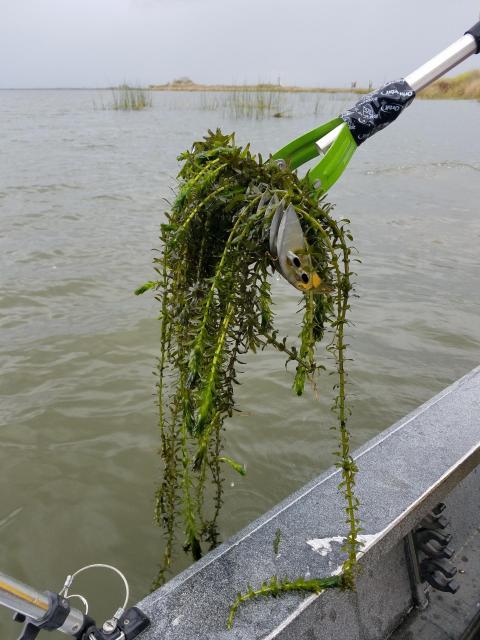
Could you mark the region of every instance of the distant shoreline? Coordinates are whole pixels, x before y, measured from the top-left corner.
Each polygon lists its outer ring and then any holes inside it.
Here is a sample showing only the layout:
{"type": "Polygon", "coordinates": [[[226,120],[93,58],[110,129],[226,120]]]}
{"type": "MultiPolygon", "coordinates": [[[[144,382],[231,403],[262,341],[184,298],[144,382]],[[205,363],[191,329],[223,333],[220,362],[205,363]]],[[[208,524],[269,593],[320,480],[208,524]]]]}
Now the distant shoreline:
{"type": "MultiPolygon", "coordinates": [[[[369,88],[355,86],[347,88],[333,87],[311,87],[291,86],[269,83],[264,83],[251,85],[247,84],[240,85],[236,84],[199,84],[183,79],[164,84],[152,84],[142,89],[151,91],[166,92],[239,92],[252,93],[257,92],[280,93],[309,93],[332,94],[354,94],[363,95],[373,90],[369,88]]],[[[418,93],[418,97],[422,99],[459,99],[480,100],[480,69],[463,73],[453,77],[448,77],[438,80],[430,86],[418,93]]],[[[100,91],[114,90],[119,87],[59,87],[31,88],[26,87],[22,88],[0,88],[0,91],[100,91]]]]}
{"type": "MultiPolygon", "coordinates": [[[[364,94],[369,92],[370,90],[366,88],[336,88],[287,86],[271,84],[241,85],[231,85],[217,84],[213,85],[203,84],[198,84],[193,83],[182,83],[152,84],[145,87],[138,87],[145,90],[154,91],[195,92],[238,92],[242,91],[253,92],[306,93],[337,93],[364,94]]],[[[118,86],[111,86],[107,87],[0,87],[0,91],[112,91],[118,89],[118,86]]],[[[134,89],[137,87],[131,86],[130,88],[134,89]]]]}
{"type": "Polygon", "coordinates": [[[192,82],[173,82],[171,83],[156,85],[150,85],[148,89],[154,91],[193,92],[237,92],[241,91],[250,92],[260,92],[297,93],[343,93],[364,94],[369,92],[370,89],[353,87],[348,88],[310,87],[288,86],[273,84],[238,85],[218,84],[213,85],[207,84],[199,84],[192,82]]]}
{"type": "MultiPolygon", "coordinates": [[[[218,84],[214,85],[202,84],[186,81],[175,81],[170,83],[159,85],[150,85],[148,90],[157,91],[186,92],[267,92],[290,93],[314,93],[337,94],[357,94],[361,95],[369,93],[372,89],[361,87],[340,88],[336,87],[306,87],[277,85],[273,84],[237,85],[218,84]]],[[[452,77],[442,78],[420,92],[417,96],[422,99],[461,99],[480,100],[480,70],[474,70],[452,77]]]]}

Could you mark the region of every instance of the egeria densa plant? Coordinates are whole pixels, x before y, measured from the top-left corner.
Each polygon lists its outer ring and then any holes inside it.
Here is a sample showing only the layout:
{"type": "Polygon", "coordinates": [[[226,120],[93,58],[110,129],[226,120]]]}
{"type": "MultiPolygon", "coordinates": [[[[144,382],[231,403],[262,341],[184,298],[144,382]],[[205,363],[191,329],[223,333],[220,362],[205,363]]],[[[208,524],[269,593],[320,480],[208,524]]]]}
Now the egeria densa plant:
{"type": "Polygon", "coordinates": [[[238,368],[245,353],[271,347],[285,354],[287,363],[294,363],[293,391],[301,396],[307,382],[314,384],[315,377],[325,366],[317,361],[316,346],[324,337],[328,354],[334,358],[336,376],[334,407],[339,437],[336,464],[341,473],[341,489],[348,528],[344,546],[346,558],[340,575],[307,580],[271,577],[257,589],[250,587],[233,603],[228,625],[232,624],[237,607],[248,599],[290,591],[320,591],[329,587],[354,588],[358,546],[358,502],[354,494],[356,466],[351,454],[347,427],[345,331],[351,293],[351,239],[346,220],[335,221],[331,207],[323,198],[319,201],[308,180],[271,160],[254,155],[248,147],[237,146],[233,135],[224,135],[217,129],[180,156],[182,164],[176,196],[161,229],[161,254],[155,260],[156,280],[146,283],[137,293],[153,289],[160,304],[161,335],[158,368],[158,391],[160,446],[163,470],[156,497],[156,518],[165,535],[164,555],[156,584],[162,584],[171,565],[179,530],[183,530],[185,548],[195,560],[219,542],[217,520],[222,503],[222,465],[227,464],[243,475],[244,467],[223,452],[222,435],[224,424],[236,408],[234,391],[238,381],[238,368]],[[289,342],[275,327],[270,280],[277,261],[269,252],[270,226],[274,212],[262,200],[265,189],[294,206],[304,233],[314,269],[322,281],[319,289],[298,294],[303,316],[298,339],[289,342]],[[215,490],[205,491],[209,484],[215,490]]]}

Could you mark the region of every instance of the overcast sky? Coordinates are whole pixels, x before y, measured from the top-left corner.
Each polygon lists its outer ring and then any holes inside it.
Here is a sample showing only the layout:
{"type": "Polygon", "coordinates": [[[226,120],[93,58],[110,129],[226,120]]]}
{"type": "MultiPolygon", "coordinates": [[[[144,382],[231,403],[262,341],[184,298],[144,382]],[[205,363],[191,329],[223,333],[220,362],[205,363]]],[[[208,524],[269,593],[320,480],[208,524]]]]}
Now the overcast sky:
{"type": "MultiPolygon", "coordinates": [[[[313,86],[346,86],[355,80],[363,86],[372,80],[375,85],[405,75],[459,36],[479,18],[480,0],[344,0],[340,2],[320,0],[0,0],[0,87],[102,87],[122,82],[163,83],[180,76],[187,76],[200,83],[238,83],[266,81],[313,86]]],[[[480,66],[480,55],[463,65],[463,70],[480,66]]]]}

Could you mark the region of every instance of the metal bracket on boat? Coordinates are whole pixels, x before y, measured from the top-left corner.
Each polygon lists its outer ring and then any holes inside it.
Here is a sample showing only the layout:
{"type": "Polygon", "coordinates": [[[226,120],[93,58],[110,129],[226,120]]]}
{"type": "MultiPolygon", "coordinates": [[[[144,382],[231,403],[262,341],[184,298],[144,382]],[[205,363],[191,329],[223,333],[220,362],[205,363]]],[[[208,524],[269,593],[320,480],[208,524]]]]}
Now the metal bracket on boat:
{"type": "Polygon", "coordinates": [[[460,586],[454,578],[457,572],[457,567],[450,561],[456,552],[450,545],[452,536],[447,530],[450,523],[443,513],[445,509],[445,503],[439,503],[420,523],[418,527],[413,531],[412,536],[421,580],[429,583],[433,588],[445,592],[456,593],[460,586]]]}
{"type": "MultiPolygon", "coordinates": [[[[79,640],[133,640],[144,630],[149,626],[150,622],[148,618],[141,610],[136,607],[131,607],[126,610],[126,606],[129,599],[130,591],[128,582],[124,574],[114,566],[106,564],[97,563],[82,567],[73,574],[67,576],[63,587],[60,594],[66,598],[68,597],[68,592],[73,583],[75,577],[82,572],[95,568],[101,568],[110,570],[117,574],[123,581],[125,589],[125,598],[122,606],[117,609],[115,613],[110,619],[106,620],[101,628],[96,626],[94,621],[89,621],[90,625],[83,625],[83,632],[76,635],[79,640]]],[[[76,596],[81,598],[86,604],[86,600],[81,596],[76,596]]]]}
{"type": "Polygon", "coordinates": [[[56,630],[62,627],[70,613],[70,606],[68,600],[55,593],[47,592],[50,607],[46,613],[40,620],[36,621],[29,620],[25,615],[19,612],[15,612],[13,620],[25,625],[18,639],[19,640],[34,640],[41,630],[56,630]]]}
{"type": "MultiPolygon", "coordinates": [[[[148,618],[138,607],[131,607],[125,611],[118,621],[109,620],[105,622],[101,628],[97,627],[93,619],[85,615],[82,625],[73,637],[79,640],[133,640],[151,624],[148,618]]],[[[39,621],[28,620],[25,615],[18,612],[14,614],[14,620],[25,624],[18,640],[35,640],[41,630],[62,630],[63,625],[70,612],[70,607],[67,599],[52,593],[52,606],[45,618],[39,621]]]]}
{"type": "Polygon", "coordinates": [[[450,560],[456,552],[450,545],[453,536],[446,530],[450,523],[443,513],[445,509],[445,503],[440,503],[421,520],[418,526],[405,537],[405,550],[408,566],[413,600],[416,607],[422,610],[426,609],[429,603],[425,583],[426,581],[431,587],[445,592],[456,593],[460,586],[454,578],[458,570],[450,560]]]}
{"type": "Polygon", "coordinates": [[[85,632],[81,640],[132,640],[135,638],[150,625],[149,619],[141,610],[136,607],[131,607],[123,613],[123,615],[116,621],[110,620],[105,622],[101,629],[97,627],[92,627],[85,632]]]}
{"type": "Polygon", "coordinates": [[[110,565],[95,564],[83,567],[72,575],[68,575],[62,588],[59,593],[47,591],[42,592],[5,574],[0,571],[0,605],[6,607],[14,612],[14,620],[24,625],[18,640],[35,640],[42,630],[58,630],[78,640],[133,640],[150,625],[150,619],[136,606],[125,609],[130,595],[128,583],[122,572],[110,565]],[[122,578],[125,586],[125,599],[122,606],[100,628],[88,614],[88,602],[82,595],[68,593],[76,575],[84,571],[96,567],[111,569],[122,578]],[[85,608],[84,612],[71,606],[70,598],[79,598],[83,603],[85,608]]]}

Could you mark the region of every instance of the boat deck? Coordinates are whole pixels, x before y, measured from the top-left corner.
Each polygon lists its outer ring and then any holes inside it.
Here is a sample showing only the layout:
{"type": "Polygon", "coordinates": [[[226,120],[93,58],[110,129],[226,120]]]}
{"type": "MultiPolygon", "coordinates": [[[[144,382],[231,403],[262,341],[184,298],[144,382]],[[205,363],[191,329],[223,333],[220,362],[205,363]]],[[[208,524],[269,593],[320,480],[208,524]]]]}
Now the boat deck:
{"type": "Polygon", "coordinates": [[[479,367],[360,448],[354,455],[359,468],[357,488],[361,503],[364,549],[356,593],[332,590],[307,596],[293,593],[275,599],[263,598],[240,607],[232,631],[225,629],[229,608],[237,593],[245,590],[248,584],[256,586],[273,575],[292,578],[332,575],[342,564],[342,538],[346,531],[343,513],[339,507],[338,470],[331,468],[138,604],[153,620],[141,640],[332,640],[339,637],[343,640],[431,639],[473,640],[465,632],[477,612],[480,600],[479,571],[480,483],[480,373],[479,367]],[[462,586],[456,594],[435,592],[412,574],[412,557],[405,542],[419,524],[441,501],[446,504],[445,515],[451,522],[452,545],[458,551],[452,560],[460,569],[455,578],[462,586]],[[275,555],[272,545],[277,528],[282,532],[279,553],[275,555]],[[431,602],[422,612],[414,607],[428,596],[431,602]]]}

